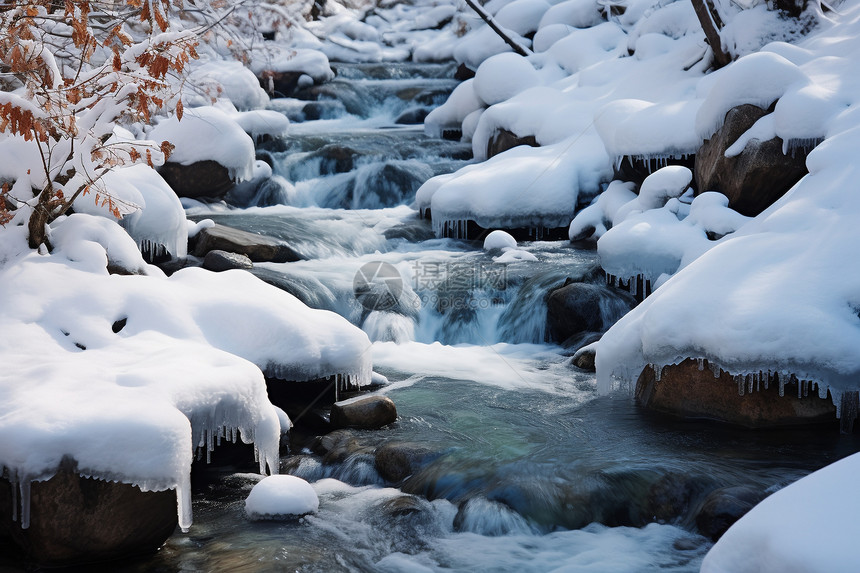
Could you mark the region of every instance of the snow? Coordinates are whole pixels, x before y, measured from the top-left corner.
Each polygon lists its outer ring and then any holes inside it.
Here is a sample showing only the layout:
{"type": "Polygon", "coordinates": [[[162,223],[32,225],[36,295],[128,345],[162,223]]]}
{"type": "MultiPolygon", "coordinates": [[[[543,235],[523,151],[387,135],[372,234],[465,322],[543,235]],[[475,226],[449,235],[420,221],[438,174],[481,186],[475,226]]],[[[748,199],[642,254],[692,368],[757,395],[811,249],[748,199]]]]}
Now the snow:
{"type": "Polygon", "coordinates": [[[477,95],[488,106],[507,100],[528,88],[538,84],[538,75],[536,71],[526,58],[514,53],[502,53],[487,59],[478,67],[474,80],[474,88],[477,95]]]}
{"type": "Polygon", "coordinates": [[[509,248],[517,248],[517,241],[509,234],[504,231],[496,230],[488,234],[484,241],[483,246],[483,250],[489,250],[509,248]]]}
{"type": "Polygon", "coordinates": [[[245,502],[245,512],[251,520],[261,520],[282,519],[315,513],[319,507],[319,499],[313,487],[306,481],[298,477],[290,475],[273,475],[263,479],[253,487],[245,502]]]}
{"type": "Polygon", "coordinates": [[[587,28],[599,25],[604,19],[601,13],[601,6],[594,0],[566,0],[566,1],[558,3],[549,8],[543,15],[539,24],[540,30],[556,24],[562,24],[577,28],[587,28]]]}
{"type": "Polygon", "coordinates": [[[546,12],[550,9],[550,4],[544,0],[515,0],[500,8],[494,18],[497,24],[522,36],[526,36],[530,33],[534,33],[538,28],[542,18],[546,12]]]}
{"type": "Polygon", "coordinates": [[[483,109],[484,105],[475,88],[475,82],[473,78],[459,84],[454,90],[444,104],[432,110],[425,119],[425,133],[431,137],[441,137],[443,128],[458,126],[470,114],[477,110],[483,109]]]}
{"type": "Polygon", "coordinates": [[[816,573],[848,573],[856,569],[857,561],[855,543],[860,531],[855,516],[860,509],[860,499],[850,493],[855,486],[857,473],[860,469],[860,454],[854,454],[813,473],[769,496],[733,525],[707,554],[701,568],[701,573],[772,573],[793,572],[816,573]]]}
{"type": "Polygon", "coordinates": [[[254,142],[245,132],[243,128],[226,113],[216,107],[200,107],[185,110],[181,121],[175,116],[162,120],[148,134],[149,138],[158,141],[170,141],[175,147],[169,161],[186,165],[209,160],[214,161],[227,168],[231,178],[240,181],[252,177],[255,157],[254,142]]]}
{"type": "MultiPolygon", "coordinates": [[[[852,154],[860,142],[860,117],[844,104],[858,101],[856,52],[860,46],[856,5],[844,6],[843,15],[794,48],[771,44],[762,52],[744,57],[699,84],[706,97],[696,120],[701,136],[718,126],[723,112],[739,102],[769,105],[779,97],[773,116],[774,131],[795,129],[793,137],[827,136],[807,157],[810,173],[764,213],[747,223],[726,208],[723,198],[705,193],[696,198],[685,221],[716,234],[737,229],[719,240],[701,244],[709,247],[697,254],[695,245],[682,255],[681,270],[605,334],[598,344],[596,362],[600,390],[605,392],[616,386],[631,384],[647,364],[665,365],[677,363],[686,358],[704,358],[735,375],[777,371],[783,381],[792,376],[814,382],[821,397],[829,391],[838,409],[843,391],[856,388],[860,368],[860,319],[856,310],[860,307],[860,269],[845,249],[859,241],[855,222],[860,204],[853,194],[845,192],[860,175],[852,154]],[[796,112],[814,93],[822,103],[842,101],[841,111],[826,104],[812,114],[823,121],[814,132],[796,112]],[[791,109],[797,119],[780,112],[791,109]],[[815,337],[798,334],[815,332],[815,337]]],[[[768,124],[757,124],[752,131],[759,136],[768,124]]],[[[642,247],[647,256],[658,256],[658,251],[642,247]]],[[[670,217],[659,215],[669,229],[670,217]]]]}
{"type": "Polygon", "coordinates": [[[296,299],[242,271],[213,273],[197,268],[182,269],[168,278],[159,269],[145,264],[133,240],[109,218],[79,213],[57,221],[50,232],[55,251],[48,256],[25,250],[21,233],[0,233],[3,264],[0,273],[0,354],[7,367],[0,384],[4,397],[0,429],[7,438],[0,447],[0,462],[25,499],[22,526],[27,527],[29,483],[50,478],[65,455],[76,459],[81,475],[135,484],[146,490],[177,489],[181,527],[191,525],[189,478],[191,459],[196,447],[209,452],[222,437],[255,443],[262,469],[277,472],[279,435],[290,422],[269,403],[263,374],[298,381],[334,376],[361,385],[371,382],[370,343],[365,334],[334,313],[309,309],[296,299]],[[107,266],[124,269],[127,275],[108,274],[107,266]]]}
{"type": "Polygon", "coordinates": [[[596,187],[599,179],[608,175],[598,167],[609,167],[601,160],[606,156],[601,145],[594,146],[591,138],[571,138],[571,140],[535,149],[520,146],[493,157],[483,164],[465,167],[444,183],[433,194],[430,202],[434,230],[439,237],[447,226],[453,228],[459,221],[472,220],[484,228],[549,228],[566,227],[572,218],[580,186],[596,187]],[[592,158],[592,165],[586,163],[592,158]]]}
{"type": "MultiPolygon", "coordinates": [[[[140,209],[125,216],[120,220],[120,224],[135,241],[141,251],[151,251],[155,256],[167,252],[174,258],[184,258],[187,253],[188,232],[184,210],[177,196],[156,171],[145,165],[136,165],[107,172],[102,181],[104,190],[117,200],[139,205],[140,209]]],[[[105,208],[95,205],[95,192],[76,199],[75,210],[82,213],[97,214],[112,218],[105,208]]]]}
{"type": "Polygon", "coordinates": [[[183,95],[184,104],[189,107],[200,106],[209,104],[213,98],[224,98],[229,101],[237,108],[241,110],[249,110],[267,107],[270,98],[261,87],[257,78],[251,71],[240,62],[236,61],[210,60],[195,66],[188,76],[188,86],[194,89],[186,89],[183,95]]]}

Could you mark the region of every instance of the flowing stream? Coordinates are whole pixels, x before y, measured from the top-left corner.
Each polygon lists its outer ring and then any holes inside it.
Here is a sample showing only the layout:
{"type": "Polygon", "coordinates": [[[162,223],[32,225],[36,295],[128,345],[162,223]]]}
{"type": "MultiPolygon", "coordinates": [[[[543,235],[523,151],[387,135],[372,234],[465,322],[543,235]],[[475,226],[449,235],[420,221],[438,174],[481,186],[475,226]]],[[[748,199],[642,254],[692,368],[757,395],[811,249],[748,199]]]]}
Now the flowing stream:
{"type": "Polygon", "coordinates": [[[428,139],[415,121],[453,89],[452,67],[432,65],[339,65],[338,80],[310,94],[320,101],[276,100],[271,105],[293,118],[289,137],[260,144],[259,158],[271,163],[275,176],[262,186],[243,189],[235,201],[241,208],[190,206],[190,215],[284,239],[307,260],[280,264],[256,264],[255,275],[292,293],[310,306],[335,311],[365,330],[374,342],[374,369],[390,381],[380,389],[398,405],[399,421],[383,430],[351,432],[339,455],[315,455],[311,436],[295,436],[281,469],[313,482],[322,502],[318,514],[287,522],[252,522],[243,515],[244,499],[257,479],[243,466],[215,466],[197,478],[193,526],[189,534],[176,533],[158,554],[110,570],[145,571],[548,571],[558,569],[595,572],[696,571],[712,542],[697,532],[695,517],[706,494],[718,487],[745,486],[767,494],[859,448],[852,436],[803,432],[751,432],[698,423],[668,421],[639,410],[627,394],[598,398],[593,375],[570,365],[570,351],[546,342],[546,292],[568,280],[598,283],[596,252],[573,248],[566,242],[527,242],[521,247],[538,259],[499,264],[477,244],[433,237],[431,226],[409,206],[420,183],[435,174],[451,172],[469,162],[470,146],[457,142],[428,139]],[[368,309],[355,295],[357,276],[384,263],[397,270],[395,301],[368,309]],[[411,475],[385,480],[375,465],[380,448],[395,444],[415,454],[411,475]]]}

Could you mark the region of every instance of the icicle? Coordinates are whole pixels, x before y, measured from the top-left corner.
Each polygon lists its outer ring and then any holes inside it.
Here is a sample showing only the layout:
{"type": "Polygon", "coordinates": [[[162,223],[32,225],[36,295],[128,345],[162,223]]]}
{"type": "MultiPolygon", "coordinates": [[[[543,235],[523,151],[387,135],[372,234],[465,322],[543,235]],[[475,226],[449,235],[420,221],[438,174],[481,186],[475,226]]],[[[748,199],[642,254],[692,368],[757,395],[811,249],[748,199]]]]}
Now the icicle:
{"type": "Polygon", "coordinates": [[[746,387],[746,392],[748,393],[752,393],[753,389],[753,378],[751,374],[747,374],[745,377],[746,387]]]}
{"type": "Polygon", "coordinates": [[[191,491],[190,482],[190,472],[183,474],[180,482],[176,487],[178,512],[178,523],[182,532],[187,533],[192,523],[191,491]]]}
{"type": "Polygon", "coordinates": [[[702,358],[697,358],[697,364],[699,372],[704,370],[704,359],[702,358]]]}
{"type": "Polygon", "coordinates": [[[662,367],[657,364],[652,364],[652,366],[655,376],[655,380],[656,382],[660,382],[662,373],[662,367]]]}
{"type": "Polygon", "coordinates": [[[21,519],[20,523],[23,530],[29,528],[30,522],[31,485],[31,481],[26,477],[19,482],[21,507],[21,519]]]}
{"type": "Polygon", "coordinates": [[[734,380],[738,387],[738,395],[740,396],[744,396],[744,383],[745,381],[743,376],[741,375],[735,375],[734,380]]]}
{"type": "Polygon", "coordinates": [[[10,479],[12,503],[12,520],[13,522],[18,520],[18,484],[17,480],[10,479]]]}
{"type": "Polygon", "coordinates": [[[767,390],[769,389],[769,386],[772,379],[772,374],[770,370],[768,370],[767,374],[764,380],[764,389],[767,390]]]}
{"type": "Polygon", "coordinates": [[[713,374],[715,379],[720,377],[720,369],[717,364],[713,362],[709,362],[709,364],[708,365],[713,374]]]}

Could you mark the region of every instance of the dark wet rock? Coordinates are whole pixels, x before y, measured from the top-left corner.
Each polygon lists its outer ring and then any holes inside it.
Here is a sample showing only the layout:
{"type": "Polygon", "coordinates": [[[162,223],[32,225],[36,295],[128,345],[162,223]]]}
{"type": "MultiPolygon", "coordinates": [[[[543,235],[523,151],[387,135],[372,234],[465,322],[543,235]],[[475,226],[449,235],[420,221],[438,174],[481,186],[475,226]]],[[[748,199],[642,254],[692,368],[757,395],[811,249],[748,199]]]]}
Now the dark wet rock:
{"type": "Polygon", "coordinates": [[[475,77],[475,72],[469,68],[462,62],[458,67],[454,75],[454,79],[461,81],[464,81],[475,77]]]}
{"type": "Polygon", "coordinates": [[[240,269],[249,270],[253,268],[253,264],[248,256],[241,254],[220,250],[212,250],[205,255],[203,263],[203,268],[215,272],[219,272],[234,269],[240,269]]]}
{"type": "Polygon", "coordinates": [[[759,119],[769,112],[749,103],[731,109],[726,115],[724,126],[702,145],[696,154],[695,175],[697,194],[707,191],[719,191],[728,197],[730,207],[747,216],[756,216],[782,196],[806,173],[806,150],[799,149],[787,155],[783,153],[783,140],[777,137],[767,141],[751,140],[739,155],[732,157],[725,157],[726,150],[759,119]]]}
{"type": "Polygon", "coordinates": [[[651,518],[659,522],[663,523],[683,518],[691,512],[695,505],[708,490],[713,489],[716,485],[711,479],[684,473],[670,473],[662,476],[652,484],[648,492],[647,505],[647,511],[651,518]]]}
{"type": "Polygon", "coordinates": [[[562,342],[582,333],[589,332],[604,332],[622,316],[636,305],[635,299],[627,293],[596,284],[572,282],[550,292],[547,299],[547,327],[549,336],[552,341],[562,342]]]}
{"type": "Polygon", "coordinates": [[[376,395],[356,398],[332,404],[330,419],[332,428],[337,429],[350,427],[366,429],[377,429],[396,421],[397,416],[396,407],[393,401],[385,396],[376,395]]]}
{"type": "Polygon", "coordinates": [[[578,368],[590,372],[595,372],[595,362],[596,352],[594,348],[580,348],[574,355],[572,359],[572,364],[578,368]]]}
{"type": "Polygon", "coordinates": [[[247,256],[252,262],[290,262],[299,260],[303,258],[285,243],[279,240],[268,237],[218,224],[201,230],[195,238],[195,242],[192,254],[199,257],[205,257],[210,251],[218,250],[241,254],[247,256]]]}
{"type": "Polygon", "coordinates": [[[701,534],[716,541],[726,532],[728,528],[742,517],[764,498],[767,494],[746,486],[723,487],[713,491],[706,497],[701,506],[696,517],[696,524],[701,534]]]}
{"type": "Polygon", "coordinates": [[[372,450],[368,447],[360,443],[353,433],[348,430],[341,429],[319,437],[311,444],[311,450],[322,457],[323,464],[333,464],[342,463],[348,458],[357,454],[369,454],[372,450]]]}
{"type": "Polygon", "coordinates": [[[158,169],[159,173],[178,196],[196,199],[220,200],[233,188],[235,184],[229,175],[228,169],[222,165],[212,160],[205,160],[187,165],[171,162],[166,163],[158,169]]]}
{"type": "Polygon", "coordinates": [[[504,129],[498,129],[490,138],[487,145],[487,157],[489,158],[508,150],[518,146],[525,145],[533,147],[539,147],[534,135],[519,136],[508,130],[504,129]]]}
{"type": "Polygon", "coordinates": [[[395,121],[396,124],[411,125],[418,124],[422,124],[430,111],[425,107],[408,108],[398,116],[395,121]]]}
{"type": "Polygon", "coordinates": [[[409,495],[404,495],[386,500],[380,504],[380,509],[390,518],[395,518],[417,514],[427,510],[426,506],[427,502],[415,496],[409,495]]]}
{"type": "Polygon", "coordinates": [[[415,443],[401,443],[395,442],[386,444],[378,448],[375,453],[375,462],[377,471],[382,478],[389,482],[395,483],[403,480],[414,473],[420,466],[440,455],[429,447],[415,443]]]}
{"type": "Polygon", "coordinates": [[[299,79],[304,73],[300,71],[278,71],[266,70],[259,74],[258,79],[262,88],[272,97],[289,97],[296,93],[298,87],[299,79]]]}
{"type": "Polygon", "coordinates": [[[682,418],[709,419],[749,428],[787,427],[818,424],[837,425],[836,410],[829,395],[823,399],[818,397],[817,392],[810,392],[808,396],[797,398],[797,382],[786,384],[784,396],[779,396],[779,385],[776,377],[764,389],[764,383],[760,382],[758,391],[739,393],[738,383],[730,373],[721,371],[719,377],[715,377],[705,360],[701,371],[695,360],[688,359],[681,363],[663,368],[658,382],[653,368],[646,367],[638,379],[635,392],[637,402],[649,409],[682,418]]]}
{"type": "Polygon", "coordinates": [[[30,525],[28,529],[21,529],[20,524],[12,521],[12,485],[0,477],[0,537],[5,536],[29,560],[42,565],[67,565],[107,561],[155,552],[175,530],[177,521],[176,494],[172,490],[160,492],[143,492],[135,486],[80,477],[73,462],[65,461],[59,472],[49,480],[32,483],[30,525]]]}

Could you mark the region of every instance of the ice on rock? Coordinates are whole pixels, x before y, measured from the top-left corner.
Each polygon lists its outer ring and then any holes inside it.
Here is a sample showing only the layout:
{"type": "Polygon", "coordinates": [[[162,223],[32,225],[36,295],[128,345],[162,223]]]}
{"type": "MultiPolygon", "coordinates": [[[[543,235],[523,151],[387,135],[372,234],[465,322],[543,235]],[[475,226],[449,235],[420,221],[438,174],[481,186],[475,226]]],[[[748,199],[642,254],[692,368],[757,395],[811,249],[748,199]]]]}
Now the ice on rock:
{"type": "Polygon", "coordinates": [[[319,499],[313,487],[306,480],[290,475],[275,475],[264,478],[253,487],[245,502],[245,512],[251,520],[271,520],[292,518],[314,513],[319,509],[319,499]]]}
{"type": "Polygon", "coordinates": [[[474,80],[474,88],[477,95],[486,105],[490,106],[509,99],[522,91],[539,83],[538,73],[527,59],[517,54],[511,53],[503,53],[491,57],[486,60],[478,67],[474,80]]]}

